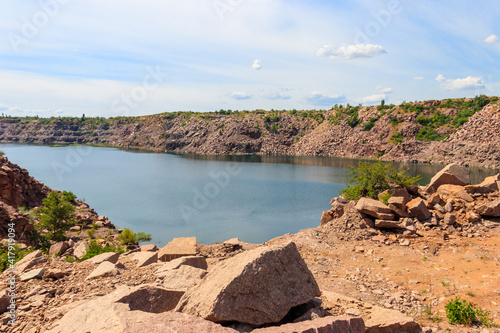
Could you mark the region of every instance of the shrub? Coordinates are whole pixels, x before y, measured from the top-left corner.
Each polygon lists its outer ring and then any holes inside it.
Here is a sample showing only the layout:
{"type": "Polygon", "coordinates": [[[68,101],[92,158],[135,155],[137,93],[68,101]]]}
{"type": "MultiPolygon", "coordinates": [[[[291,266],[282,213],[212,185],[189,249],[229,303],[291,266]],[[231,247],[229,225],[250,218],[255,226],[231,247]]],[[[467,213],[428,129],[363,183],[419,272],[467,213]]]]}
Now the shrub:
{"type": "Polygon", "coordinates": [[[37,209],[37,214],[41,220],[37,225],[38,230],[47,229],[49,232],[47,238],[57,241],[65,240],[64,232],[68,230],[76,223],[75,218],[75,207],[68,201],[65,198],[62,194],[52,191],[47,198],[43,199],[43,206],[37,209]]]}
{"type": "Polygon", "coordinates": [[[116,252],[123,253],[124,249],[120,247],[122,246],[116,247],[112,247],[114,246],[108,245],[102,246],[98,244],[96,240],[92,240],[89,244],[89,248],[85,254],[79,261],[83,261],[91,258],[97,255],[108,252],[116,252]]]}
{"type": "Polygon", "coordinates": [[[396,169],[392,164],[388,164],[378,161],[377,163],[371,164],[365,162],[361,162],[358,167],[349,167],[350,171],[347,177],[347,187],[339,191],[339,193],[349,200],[356,200],[362,197],[368,197],[376,199],[379,193],[397,186],[402,187],[410,187],[421,178],[420,176],[412,177],[405,175],[408,169],[404,170],[396,169]]]}
{"type": "Polygon", "coordinates": [[[23,258],[31,252],[32,252],[32,250],[28,248],[24,249],[20,249],[18,245],[16,244],[13,246],[11,246],[10,253],[14,253],[14,257],[9,257],[9,246],[0,246],[0,273],[9,268],[17,262],[23,258]]]}
{"type": "Polygon", "coordinates": [[[391,139],[394,144],[402,143],[403,141],[403,134],[400,132],[397,133],[391,136],[391,139]]]}
{"type": "Polygon", "coordinates": [[[474,304],[465,300],[461,300],[458,295],[455,299],[451,300],[445,305],[446,315],[449,320],[450,324],[457,324],[470,326],[473,322],[475,320],[476,312],[474,304]]]}
{"type": "Polygon", "coordinates": [[[136,233],[131,229],[125,228],[122,232],[118,237],[118,238],[123,245],[138,242],[150,241],[151,240],[151,236],[152,235],[141,232],[136,233]]]}

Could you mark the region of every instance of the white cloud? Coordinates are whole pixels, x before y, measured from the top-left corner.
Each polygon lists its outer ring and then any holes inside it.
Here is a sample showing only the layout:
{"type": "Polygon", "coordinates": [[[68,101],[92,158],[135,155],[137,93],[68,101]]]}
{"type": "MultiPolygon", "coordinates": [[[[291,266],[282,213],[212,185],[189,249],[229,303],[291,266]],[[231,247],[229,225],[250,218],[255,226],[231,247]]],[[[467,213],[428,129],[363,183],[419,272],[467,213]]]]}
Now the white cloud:
{"type": "Polygon", "coordinates": [[[334,104],[343,103],[347,100],[346,99],[345,95],[327,95],[320,92],[315,91],[310,94],[306,98],[307,103],[308,103],[315,106],[333,106],[334,104]]]}
{"type": "Polygon", "coordinates": [[[382,46],[373,44],[356,44],[354,45],[344,46],[336,48],[332,45],[326,45],[320,48],[316,53],[317,56],[323,57],[327,57],[333,60],[350,60],[360,58],[369,58],[377,56],[382,54],[387,53],[382,46]]]}
{"type": "Polygon", "coordinates": [[[385,94],[375,94],[365,97],[362,99],[363,103],[370,103],[379,102],[387,97],[387,95],[385,94]]]}
{"type": "Polygon", "coordinates": [[[270,94],[266,95],[266,98],[272,100],[286,100],[291,99],[291,96],[283,92],[279,92],[281,93],[270,94]]]}
{"type": "Polygon", "coordinates": [[[383,88],[385,87],[379,87],[377,88],[381,94],[392,94],[393,92],[392,88],[387,87],[383,88]]]}
{"type": "Polygon", "coordinates": [[[441,88],[445,90],[466,90],[484,88],[485,86],[484,82],[482,81],[480,77],[475,77],[469,76],[465,78],[453,79],[446,79],[443,75],[439,74],[436,78],[436,81],[441,82],[441,88]]]}
{"type": "Polygon", "coordinates": [[[414,77],[413,80],[417,81],[424,80],[424,77],[420,76],[416,76],[418,77],[414,77]]]}
{"type": "Polygon", "coordinates": [[[258,70],[262,68],[261,61],[260,59],[255,59],[252,65],[252,68],[256,70],[258,70]]]}
{"type": "Polygon", "coordinates": [[[442,74],[440,74],[434,79],[437,80],[435,81],[442,82],[446,80],[442,74]]]}
{"type": "Polygon", "coordinates": [[[229,94],[229,97],[234,98],[232,99],[243,100],[252,98],[252,95],[246,92],[233,92],[229,94]]]}
{"type": "Polygon", "coordinates": [[[496,43],[500,41],[499,37],[494,34],[491,35],[485,39],[484,38],[484,42],[491,44],[496,43]]]}

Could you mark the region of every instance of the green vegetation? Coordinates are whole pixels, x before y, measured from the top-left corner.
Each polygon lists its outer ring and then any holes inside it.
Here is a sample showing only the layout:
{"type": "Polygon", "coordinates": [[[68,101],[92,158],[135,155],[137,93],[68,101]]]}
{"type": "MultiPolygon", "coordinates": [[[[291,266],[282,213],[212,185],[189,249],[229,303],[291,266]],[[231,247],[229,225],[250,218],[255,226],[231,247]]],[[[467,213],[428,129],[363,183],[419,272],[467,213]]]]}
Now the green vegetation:
{"type": "Polygon", "coordinates": [[[341,105],[336,108],[335,114],[329,115],[328,120],[330,124],[339,125],[342,120],[346,119],[346,124],[352,128],[355,128],[360,122],[359,118],[358,120],[359,111],[361,104],[356,107],[351,107],[348,103],[345,108],[341,105]]]}
{"type": "Polygon", "coordinates": [[[349,200],[356,200],[362,197],[368,197],[376,199],[379,194],[386,190],[396,187],[410,187],[421,178],[420,176],[412,177],[406,175],[407,170],[401,170],[394,167],[393,165],[378,161],[377,163],[371,164],[362,161],[357,168],[353,167],[350,167],[350,171],[347,177],[347,187],[339,192],[345,198],[349,200]]]}
{"type": "Polygon", "coordinates": [[[37,214],[41,221],[36,226],[38,230],[46,229],[49,231],[46,235],[47,238],[56,241],[61,241],[65,239],[64,233],[72,227],[76,223],[75,218],[75,208],[67,198],[77,198],[70,192],[66,192],[66,194],[60,194],[55,191],[52,191],[47,198],[43,199],[43,206],[37,209],[37,214]]]}
{"type": "Polygon", "coordinates": [[[391,140],[394,144],[398,144],[403,142],[403,134],[400,132],[397,133],[391,136],[391,140]]]}
{"type": "Polygon", "coordinates": [[[5,246],[0,246],[0,273],[1,273],[17,262],[23,258],[33,250],[28,248],[22,249],[16,244],[15,245],[5,246]],[[12,254],[9,258],[9,251],[12,254]]]}
{"type": "Polygon", "coordinates": [[[450,324],[456,324],[470,326],[477,321],[483,325],[487,327],[494,327],[496,326],[491,317],[489,311],[484,310],[470,302],[463,300],[458,296],[455,299],[451,300],[445,305],[446,315],[449,320],[450,324]]]}
{"type": "Polygon", "coordinates": [[[363,124],[362,131],[370,131],[374,126],[376,122],[377,121],[379,120],[381,116],[379,115],[380,116],[370,118],[369,121],[363,124]]]}
{"type": "Polygon", "coordinates": [[[141,232],[136,233],[131,229],[125,228],[122,232],[118,237],[118,238],[123,245],[139,242],[151,241],[151,236],[152,235],[141,232]]]}
{"type": "Polygon", "coordinates": [[[92,240],[89,244],[89,248],[85,254],[79,261],[83,261],[91,258],[97,255],[108,252],[115,252],[124,253],[125,251],[121,246],[115,247],[108,245],[102,246],[98,244],[96,240],[92,240]]]}

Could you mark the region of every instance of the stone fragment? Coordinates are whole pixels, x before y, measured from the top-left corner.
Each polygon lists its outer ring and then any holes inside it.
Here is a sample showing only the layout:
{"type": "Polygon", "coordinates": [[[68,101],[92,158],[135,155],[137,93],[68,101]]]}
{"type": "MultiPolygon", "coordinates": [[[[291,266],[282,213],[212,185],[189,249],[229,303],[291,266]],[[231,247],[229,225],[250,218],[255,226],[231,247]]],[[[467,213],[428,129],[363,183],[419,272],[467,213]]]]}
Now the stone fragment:
{"type": "Polygon", "coordinates": [[[403,224],[398,221],[394,221],[382,220],[377,219],[376,221],[375,219],[375,227],[380,228],[399,229],[406,229],[406,228],[403,224]]]}
{"type": "Polygon", "coordinates": [[[115,276],[119,274],[119,272],[115,264],[112,263],[108,261],[104,261],[96,268],[95,268],[85,280],[89,280],[101,277],[104,277],[115,276]]]}
{"type": "Polygon", "coordinates": [[[7,309],[10,304],[11,297],[9,296],[7,290],[0,290],[0,314],[1,314],[7,311],[9,309],[7,309]]]}
{"type": "Polygon", "coordinates": [[[363,197],[359,200],[354,208],[363,213],[374,217],[378,219],[387,220],[391,220],[395,217],[390,208],[381,202],[370,198],[363,197]]]}
{"type": "Polygon", "coordinates": [[[69,272],[68,271],[64,271],[60,269],[48,269],[45,275],[47,277],[53,279],[60,279],[69,274],[69,272]]]}
{"type": "Polygon", "coordinates": [[[329,316],[308,321],[305,321],[277,326],[270,327],[253,330],[254,333],[313,333],[317,332],[326,333],[365,333],[365,325],[362,318],[354,318],[345,316],[337,317],[329,316]]]}
{"type": "Polygon", "coordinates": [[[446,184],[442,184],[437,190],[436,193],[440,194],[441,197],[444,201],[456,198],[461,191],[466,191],[464,186],[446,184]]]}
{"type": "Polygon", "coordinates": [[[140,247],[141,251],[149,252],[153,252],[158,251],[158,247],[154,244],[147,244],[145,245],[144,245],[140,247]]]}
{"type": "Polygon", "coordinates": [[[389,203],[388,206],[391,210],[395,217],[400,218],[406,218],[410,216],[406,211],[407,210],[402,209],[395,205],[391,203],[389,203]]]}
{"type": "Polygon", "coordinates": [[[183,237],[179,238],[175,238],[170,242],[166,246],[159,250],[158,257],[159,261],[167,262],[180,257],[187,256],[195,256],[197,253],[197,246],[196,237],[183,237]]]}
{"type": "Polygon", "coordinates": [[[132,256],[132,260],[136,260],[137,262],[137,268],[142,267],[144,267],[157,262],[158,260],[158,252],[148,252],[142,251],[140,252],[134,253],[132,256]]]}
{"type": "Polygon", "coordinates": [[[34,269],[20,276],[20,281],[24,282],[32,279],[37,278],[41,279],[43,276],[45,272],[45,270],[44,268],[40,268],[38,269],[34,269]]]}
{"type": "Polygon", "coordinates": [[[372,241],[377,242],[386,243],[384,242],[388,239],[386,237],[382,235],[377,235],[379,236],[374,236],[372,237],[372,241]]]}
{"type": "Polygon", "coordinates": [[[431,194],[428,200],[428,207],[431,208],[438,204],[440,205],[444,205],[445,203],[440,194],[438,193],[434,193],[432,194],[431,194]]]}
{"type": "Polygon", "coordinates": [[[500,199],[494,201],[482,204],[475,207],[475,211],[482,216],[496,217],[500,217],[500,199]]]}
{"type": "Polygon", "coordinates": [[[49,256],[58,256],[65,252],[69,247],[69,245],[67,242],[63,241],[61,242],[59,242],[52,245],[49,250],[49,256]]]}
{"type": "Polygon", "coordinates": [[[416,198],[406,204],[409,213],[413,216],[417,218],[421,221],[427,220],[430,216],[431,218],[431,213],[428,209],[424,201],[420,198],[416,198]]]}
{"type": "Polygon", "coordinates": [[[374,306],[371,310],[371,312],[365,323],[366,327],[365,333],[385,333],[394,332],[417,333],[421,333],[421,329],[418,323],[415,322],[412,318],[407,316],[396,310],[385,309],[377,306],[374,306]]]}
{"type": "Polygon", "coordinates": [[[468,194],[466,190],[462,190],[457,193],[458,197],[467,202],[473,202],[474,200],[474,198],[469,194],[468,194]]]}
{"type": "Polygon", "coordinates": [[[73,255],[79,259],[80,259],[85,255],[89,248],[89,246],[86,241],[80,241],[75,247],[73,253],[73,255]]]}
{"type": "Polygon", "coordinates": [[[481,216],[475,212],[471,212],[469,210],[466,214],[466,216],[467,220],[471,223],[473,223],[477,222],[481,220],[481,216]]]}
{"type": "Polygon", "coordinates": [[[185,256],[187,257],[182,257],[163,264],[157,269],[156,274],[158,276],[162,276],[162,273],[171,270],[176,270],[185,265],[204,270],[206,270],[208,267],[205,257],[201,256],[185,256]]]}
{"type": "Polygon", "coordinates": [[[500,190],[499,186],[500,176],[500,172],[499,174],[485,178],[483,182],[479,184],[482,188],[490,189],[492,191],[498,191],[500,190]]]}
{"type": "Polygon", "coordinates": [[[274,246],[260,247],[250,251],[244,252],[222,262],[212,269],[200,284],[187,291],[177,306],[176,311],[192,314],[216,322],[224,322],[233,321],[255,325],[260,325],[279,322],[292,307],[306,303],[313,298],[319,296],[320,292],[314,277],[303,260],[293,242],[281,247],[274,246]]]}
{"type": "Polygon", "coordinates": [[[445,206],[444,208],[446,212],[450,213],[453,212],[454,208],[453,207],[453,203],[452,201],[448,201],[445,206]]]}
{"type": "Polygon", "coordinates": [[[333,213],[334,215],[333,209],[329,209],[331,210],[327,210],[323,211],[322,216],[321,214],[320,225],[322,226],[327,224],[333,220],[334,220],[333,213]]]}
{"type": "Polygon", "coordinates": [[[29,269],[36,265],[41,264],[47,262],[47,260],[43,254],[40,250],[38,250],[29,254],[22,259],[18,262],[15,265],[16,270],[20,273],[26,272],[29,269]]]}
{"type": "Polygon", "coordinates": [[[186,265],[184,265],[176,269],[170,270],[155,274],[156,276],[163,279],[163,286],[168,289],[187,290],[191,288],[200,283],[207,273],[207,270],[201,269],[186,265]]]}
{"type": "Polygon", "coordinates": [[[69,231],[74,232],[82,231],[81,230],[81,226],[77,225],[76,226],[72,226],[69,230],[69,231]]]}
{"type": "Polygon", "coordinates": [[[455,163],[448,165],[435,175],[431,180],[426,190],[426,192],[430,194],[435,192],[439,186],[444,184],[459,185],[463,186],[470,184],[470,179],[469,174],[467,169],[455,163]]]}
{"type": "Polygon", "coordinates": [[[439,204],[435,204],[434,206],[434,210],[435,209],[439,212],[443,214],[447,213],[446,212],[445,208],[443,207],[439,204]]]}
{"type": "Polygon", "coordinates": [[[388,206],[393,205],[400,209],[405,209],[405,207],[406,203],[410,201],[412,199],[408,200],[407,200],[403,197],[392,197],[388,199],[388,206]]]}
{"type": "Polygon", "coordinates": [[[457,219],[456,220],[456,215],[450,213],[446,213],[444,219],[444,223],[447,225],[451,225],[455,224],[457,219]]]}
{"type": "Polygon", "coordinates": [[[100,254],[89,259],[87,260],[95,264],[100,264],[103,262],[109,262],[115,265],[119,258],[120,254],[121,253],[115,252],[106,252],[101,254],[100,254]]]}
{"type": "Polygon", "coordinates": [[[403,208],[410,200],[411,202],[411,197],[406,188],[393,188],[395,189],[391,189],[381,192],[378,196],[379,201],[382,201],[383,196],[391,195],[391,196],[388,200],[388,204],[390,200],[393,204],[395,199],[391,199],[394,198],[402,198],[403,202],[402,206],[399,208],[403,208]]]}

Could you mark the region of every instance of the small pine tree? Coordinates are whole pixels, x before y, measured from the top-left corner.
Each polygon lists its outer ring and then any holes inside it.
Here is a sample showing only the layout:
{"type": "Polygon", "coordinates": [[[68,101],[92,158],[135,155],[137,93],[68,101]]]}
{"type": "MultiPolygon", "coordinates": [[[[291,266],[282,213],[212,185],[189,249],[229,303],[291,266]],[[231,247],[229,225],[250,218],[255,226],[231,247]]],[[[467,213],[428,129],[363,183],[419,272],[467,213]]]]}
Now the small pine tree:
{"type": "Polygon", "coordinates": [[[75,219],[75,207],[62,195],[52,190],[47,199],[43,199],[43,206],[37,209],[37,214],[40,219],[40,221],[37,226],[38,230],[47,229],[49,232],[47,236],[48,238],[56,241],[60,241],[65,239],[64,235],[65,231],[69,230],[76,222],[75,219]]]}

